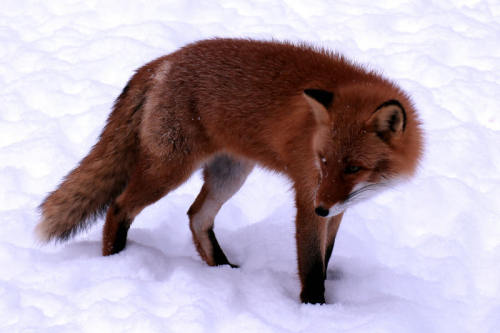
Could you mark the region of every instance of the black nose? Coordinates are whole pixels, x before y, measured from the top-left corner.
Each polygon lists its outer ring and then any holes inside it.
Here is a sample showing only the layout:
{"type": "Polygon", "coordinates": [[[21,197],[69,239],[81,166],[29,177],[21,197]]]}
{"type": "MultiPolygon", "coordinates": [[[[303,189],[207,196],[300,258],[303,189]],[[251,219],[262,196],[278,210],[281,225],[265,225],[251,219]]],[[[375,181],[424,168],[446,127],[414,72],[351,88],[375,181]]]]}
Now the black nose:
{"type": "Polygon", "coordinates": [[[325,217],[329,214],[329,210],[322,207],[323,206],[317,206],[319,207],[315,208],[315,212],[318,216],[325,217]]]}

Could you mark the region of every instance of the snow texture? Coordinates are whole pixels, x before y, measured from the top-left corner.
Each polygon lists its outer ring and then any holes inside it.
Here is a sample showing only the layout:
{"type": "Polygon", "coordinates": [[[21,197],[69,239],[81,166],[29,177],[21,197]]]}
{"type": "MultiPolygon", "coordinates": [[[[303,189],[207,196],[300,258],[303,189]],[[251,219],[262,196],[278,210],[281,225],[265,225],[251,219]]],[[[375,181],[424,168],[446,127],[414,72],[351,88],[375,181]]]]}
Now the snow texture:
{"type": "Polygon", "coordinates": [[[500,332],[500,6],[497,0],[415,1],[240,0],[100,1],[49,1],[1,0],[0,13],[0,332],[435,332],[500,332]],[[239,269],[209,267],[200,260],[192,243],[185,213],[201,187],[201,173],[197,173],[184,185],[138,215],[130,231],[128,247],[116,256],[100,256],[102,220],[67,244],[38,246],[32,232],[39,219],[37,207],[96,142],[113,102],[136,67],[193,41],[216,36],[303,41],[335,49],[397,81],[412,96],[424,122],[427,152],[416,178],[347,211],[341,226],[326,280],[327,305],[304,305],[299,302],[300,287],[296,267],[293,196],[286,178],[256,169],[238,194],[225,205],[216,219],[216,233],[230,260],[240,265],[239,269]]]}

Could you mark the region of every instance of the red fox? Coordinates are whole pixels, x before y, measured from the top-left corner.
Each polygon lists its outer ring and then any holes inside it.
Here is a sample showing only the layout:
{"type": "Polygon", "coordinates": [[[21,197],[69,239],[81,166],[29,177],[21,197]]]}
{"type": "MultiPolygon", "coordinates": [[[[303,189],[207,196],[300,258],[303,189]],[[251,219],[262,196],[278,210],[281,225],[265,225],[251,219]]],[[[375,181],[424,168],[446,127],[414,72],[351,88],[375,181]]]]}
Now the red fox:
{"type": "Polygon", "coordinates": [[[339,54],[303,44],[241,39],[212,39],[193,43],[145,65],[134,74],[117,99],[99,140],[85,158],[41,204],[42,218],[36,230],[42,241],[66,240],[83,229],[107,210],[103,231],[102,254],[106,256],[120,252],[126,245],[127,233],[134,218],[145,207],[158,200],[187,180],[196,169],[203,168],[204,183],[199,194],[187,212],[195,246],[202,259],[209,265],[231,265],[218,243],[213,230],[214,218],[221,207],[241,186],[256,164],[287,176],[293,184],[296,207],[296,241],[302,303],[324,303],[324,281],[335,238],[345,209],[368,194],[377,192],[390,182],[413,175],[422,153],[422,131],[418,116],[409,96],[393,83],[374,72],[352,63],[339,54]]]}

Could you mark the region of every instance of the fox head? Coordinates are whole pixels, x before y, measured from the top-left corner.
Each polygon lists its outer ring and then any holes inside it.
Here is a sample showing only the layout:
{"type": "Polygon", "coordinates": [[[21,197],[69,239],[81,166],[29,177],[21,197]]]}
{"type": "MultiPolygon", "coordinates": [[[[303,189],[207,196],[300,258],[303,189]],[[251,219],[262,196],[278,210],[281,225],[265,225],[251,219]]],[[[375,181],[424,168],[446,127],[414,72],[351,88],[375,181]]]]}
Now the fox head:
{"type": "Polygon", "coordinates": [[[305,89],[304,95],[314,115],[318,126],[313,141],[313,148],[316,155],[316,164],[319,175],[315,201],[315,213],[323,217],[331,217],[341,213],[349,206],[372,195],[396,181],[410,176],[414,173],[422,153],[422,134],[419,121],[413,106],[408,97],[394,86],[388,83],[377,85],[373,83],[365,83],[339,89],[334,93],[319,89],[305,89]]]}

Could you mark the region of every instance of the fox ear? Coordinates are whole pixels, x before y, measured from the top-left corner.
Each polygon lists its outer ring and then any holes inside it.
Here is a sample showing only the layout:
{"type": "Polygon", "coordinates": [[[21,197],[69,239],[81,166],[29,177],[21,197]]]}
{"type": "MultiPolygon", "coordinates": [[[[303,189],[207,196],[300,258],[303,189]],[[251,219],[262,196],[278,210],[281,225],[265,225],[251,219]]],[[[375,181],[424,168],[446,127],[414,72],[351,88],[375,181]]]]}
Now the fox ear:
{"type": "Polygon", "coordinates": [[[304,95],[306,100],[311,107],[315,117],[318,123],[325,123],[328,121],[329,117],[327,109],[331,106],[334,96],[331,92],[319,89],[304,89],[304,95]]]}
{"type": "Polygon", "coordinates": [[[389,100],[380,105],[374,112],[368,121],[371,127],[382,140],[388,142],[394,137],[404,132],[406,125],[406,113],[402,105],[396,100],[389,100]]]}

